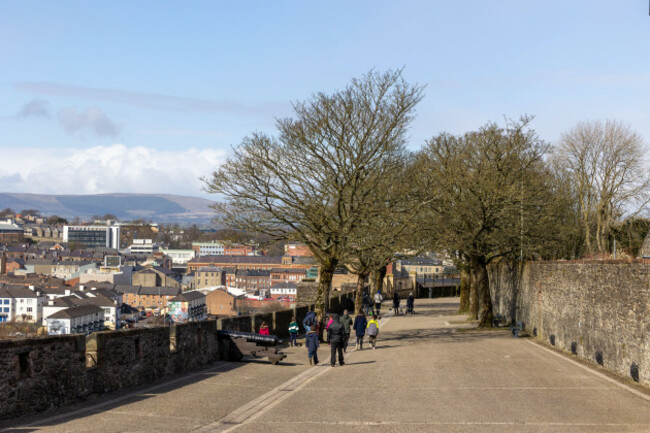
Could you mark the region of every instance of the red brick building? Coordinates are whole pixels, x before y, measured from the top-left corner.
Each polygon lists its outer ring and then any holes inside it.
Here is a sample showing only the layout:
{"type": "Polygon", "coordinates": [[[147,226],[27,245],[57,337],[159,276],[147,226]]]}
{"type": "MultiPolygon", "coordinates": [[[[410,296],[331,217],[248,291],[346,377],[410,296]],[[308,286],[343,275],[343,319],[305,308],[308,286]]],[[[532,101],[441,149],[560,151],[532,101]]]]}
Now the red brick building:
{"type": "Polygon", "coordinates": [[[271,281],[271,286],[286,283],[296,283],[296,284],[306,277],[306,269],[288,268],[273,268],[270,275],[271,281]]]}
{"type": "Polygon", "coordinates": [[[24,242],[24,230],[18,226],[14,224],[0,223],[0,243],[8,245],[16,244],[24,242]]]}
{"type": "Polygon", "coordinates": [[[252,255],[255,250],[253,246],[244,245],[240,244],[228,244],[224,246],[224,255],[237,256],[243,256],[252,255]]]}
{"type": "Polygon", "coordinates": [[[233,256],[223,255],[219,256],[213,255],[201,256],[190,260],[187,264],[187,273],[195,271],[203,267],[212,266],[224,268],[234,268],[238,270],[271,270],[275,268],[292,269],[309,269],[316,265],[315,259],[311,257],[273,256],[233,256]]]}
{"type": "Polygon", "coordinates": [[[217,289],[207,294],[206,299],[208,314],[216,316],[237,316],[237,298],[226,291],[227,290],[217,289]]]}
{"type": "Polygon", "coordinates": [[[309,247],[303,244],[295,243],[289,243],[285,245],[285,255],[291,256],[302,257],[313,257],[313,254],[309,247]]]}

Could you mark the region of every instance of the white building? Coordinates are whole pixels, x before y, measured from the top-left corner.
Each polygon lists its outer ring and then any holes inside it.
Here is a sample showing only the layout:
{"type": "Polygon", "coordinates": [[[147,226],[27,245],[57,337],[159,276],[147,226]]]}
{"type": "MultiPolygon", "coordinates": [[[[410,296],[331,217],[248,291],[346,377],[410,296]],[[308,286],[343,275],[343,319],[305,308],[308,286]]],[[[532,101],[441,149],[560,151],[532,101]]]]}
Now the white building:
{"type": "Polygon", "coordinates": [[[41,292],[36,290],[33,285],[28,287],[20,286],[7,286],[0,288],[0,322],[7,322],[11,321],[22,322],[39,323],[41,319],[45,297],[41,292]]]}
{"type": "Polygon", "coordinates": [[[297,293],[297,284],[289,282],[287,283],[283,283],[275,285],[270,288],[270,296],[275,299],[285,297],[291,300],[295,300],[297,293]]]}
{"type": "Polygon", "coordinates": [[[116,250],[120,248],[120,226],[96,226],[63,226],[63,242],[74,243],[82,245],[89,248],[95,248],[102,247],[111,248],[116,250]]]}
{"type": "Polygon", "coordinates": [[[197,252],[199,256],[202,255],[224,255],[224,245],[220,242],[192,242],[192,248],[197,252]]]}
{"type": "Polygon", "coordinates": [[[104,329],[104,313],[101,307],[93,305],[83,305],[69,308],[59,311],[51,315],[47,319],[47,330],[49,335],[58,335],[78,333],[89,334],[96,331],[100,331],[104,329]]]}
{"type": "Polygon", "coordinates": [[[104,320],[103,327],[109,329],[120,329],[121,317],[122,295],[112,290],[93,288],[87,291],[82,284],[77,291],[72,293],[66,291],[67,295],[53,300],[49,300],[43,307],[43,315],[42,322],[43,326],[47,326],[48,320],[52,315],[69,308],[73,308],[86,305],[93,305],[99,307],[103,310],[103,314],[104,320]]]}
{"type": "Polygon", "coordinates": [[[196,257],[196,251],[192,249],[167,249],[161,248],[159,251],[171,258],[173,265],[186,265],[188,261],[196,257]]]}
{"type": "Polygon", "coordinates": [[[151,255],[153,252],[158,250],[158,246],[154,244],[152,239],[133,239],[133,244],[129,248],[130,253],[135,254],[151,255]]]}

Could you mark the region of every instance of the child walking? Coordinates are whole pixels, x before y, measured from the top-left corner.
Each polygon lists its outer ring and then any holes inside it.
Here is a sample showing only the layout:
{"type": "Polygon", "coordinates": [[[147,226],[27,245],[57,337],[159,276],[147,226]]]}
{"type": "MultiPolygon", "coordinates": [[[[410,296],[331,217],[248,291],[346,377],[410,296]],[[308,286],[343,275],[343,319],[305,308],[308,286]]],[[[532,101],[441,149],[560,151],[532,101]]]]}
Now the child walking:
{"type": "Polygon", "coordinates": [[[371,320],[368,322],[366,330],[369,338],[369,341],[374,351],[375,348],[376,350],[376,339],[379,331],[378,327],[377,316],[373,315],[371,320]]]}
{"type": "Polygon", "coordinates": [[[298,331],[299,333],[299,327],[295,317],[292,317],[292,320],[290,324],[288,329],[290,336],[290,344],[291,348],[296,346],[298,331]]]}

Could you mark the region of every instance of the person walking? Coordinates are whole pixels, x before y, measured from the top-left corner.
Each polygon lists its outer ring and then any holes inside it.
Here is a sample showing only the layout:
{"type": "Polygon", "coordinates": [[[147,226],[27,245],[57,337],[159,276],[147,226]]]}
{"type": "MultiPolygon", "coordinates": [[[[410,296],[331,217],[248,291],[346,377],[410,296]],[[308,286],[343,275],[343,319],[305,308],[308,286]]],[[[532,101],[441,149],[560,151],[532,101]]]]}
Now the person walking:
{"type": "Polygon", "coordinates": [[[319,345],[318,331],[315,329],[307,332],[305,338],[305,343],[307,347],[308,351],[308,356],[310,365],[317,365],[319,362],[317,353],[319,345]]]}
{"type": "Polygon", "coordinates": [[[310,332],[312,329],[316,327],[317,321],[316,313],[313,310],[308,312],[303,320],[303,326],[306,332],[310,332]]]}
{"type": "Polygon", "coordinates": [[[351,330],[352,320],[349,315],[349,310],[345,309],[342,316],[339,318],[339,322],[340,322],[344,329],[343,351],[347,353],[347,348],[350,336],[351,330]]]}
{"type": "Polygon", "coordinates": [[[383,299],[383,298],[380,292],[379,291],[374,295],[375,309],[374,315],[379,316],[380,314],[381,306],[383,299]]]}
{"type": "Polygon", "coordinates": [[[374,314],[374,310],[373,312],[372,310],[373,303],[367,291],[364,293],[362,301],[365,313],[366,316],[370,314],[374,314]]]}
{"type": "Polygon", "coordinates": [[[398,292],[396,291],[395,291],[393,299],[393,307],[395,315],[399,315],[399,308],[401,300],[398,292]]]}
{"type": "Polygon", "coordinates": [[[297,337],[299,330],[299,326],[296,320],[296,319],[295,315],[292,319],[291,323],[289,325],[289,329],[288,329],[290,336],[290,345],[291,347],[295,347],[297,342],[297,337]]]}
{"type": "Polygon", "coordinates": [[[340,367],[344,365],[343,347],[344,331],[343,325],[339,322],[336,314],[331,314],[332,322],[327,330],[327,341],[330,346],[331,352],[331,356],[330,363],[333,368],[336,363],[336,356],[338,352],[338,359],[340,367]]]}
{"type": "Polygon", "coordinates": [[[363,349],[363,340],[366,332],[367,320],[365,314],[361,310],[356,317],[353,326],[354,331],[355,329],[356,339],[356,347],[359,351],[363,349]]]}
{"type": "Polygon", "coordinates": [[[413,314],[414,306],[414,299],[413,292],[410,292],[410,293],[407,299],[407,312],[411,314],[413,314]]]}
{"type": "Polygon", "coordinates": [[[267,322],[262,322],[262,323],[259,330],[259,334],[262,335],[270,335],[269,329],[266,323],[267,322]]]}
{"type": "Polygon", "coordinates": [[[373,349],[376,349],[376,339],[379,333],[379,329],[376,315],[373,315],[371,320],[367,323],[366,332],[368,335],[370,344],[373,349]]]}

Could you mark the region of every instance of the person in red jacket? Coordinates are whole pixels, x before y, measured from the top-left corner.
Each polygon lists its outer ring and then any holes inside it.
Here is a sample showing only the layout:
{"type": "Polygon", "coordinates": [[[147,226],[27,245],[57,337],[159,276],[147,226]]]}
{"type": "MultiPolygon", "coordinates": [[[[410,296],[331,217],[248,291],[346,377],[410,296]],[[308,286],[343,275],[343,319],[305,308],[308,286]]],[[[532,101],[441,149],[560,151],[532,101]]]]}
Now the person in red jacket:
{"type": "Polygon", "coordinates": [[[267,322],[262,322],[262,323],[259,330],[259,334],[262,335],[270,335],[269,329],[266,323],[267,322]]]}

